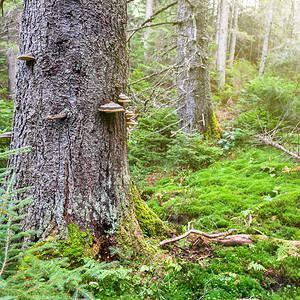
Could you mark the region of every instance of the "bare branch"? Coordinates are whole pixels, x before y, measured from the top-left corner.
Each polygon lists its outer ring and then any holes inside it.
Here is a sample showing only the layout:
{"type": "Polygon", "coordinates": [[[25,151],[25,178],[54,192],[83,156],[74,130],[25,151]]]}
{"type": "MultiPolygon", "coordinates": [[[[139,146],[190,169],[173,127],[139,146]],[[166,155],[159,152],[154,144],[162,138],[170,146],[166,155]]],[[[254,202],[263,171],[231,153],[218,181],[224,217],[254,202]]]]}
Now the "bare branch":
{"type": "Polygon", "coordinates": [[[171,3],[166,5],[151,15],[151,17],[145,20],[136,30],[132,32],[130,36],[128,37],[127,42],[129,42],[133,35],[139,30],[146,24],[153,21],[157,15],[171,7],[177,4],[177,1],[175,1],[171,3]]]}
{"type": "Polygon", "coordinates": [[[180,120],[169,125],[165,127],[164,128],[149,134],[145,135],[144,137],[150,136],[160,132],[172,126],[177,124],[183,120],[184,119],[180,119],[180,120]]]}
{"type": "Polygon", "coordinates": [[[176,21],[163,21],[165,22],[152,23],[144,25],[144,26],[131,29],[128,29],[127,32],[130,32],[135,31],[135,32],[141,29],[146,28],[158,26],[162,25],[169,24],[175,25],[179,23],[176,21]]]}
{"type": "Polygon", "coordinates": [[[168,67],[164,69],[157,72],[153,73],[138,80],[128,84],[126,85],[129,86],[139,83],[141,81],[146,80],[156,75],[162,74],[163,73],[175,67],[173,66],[169,66],[171,67],[168,67]]]}

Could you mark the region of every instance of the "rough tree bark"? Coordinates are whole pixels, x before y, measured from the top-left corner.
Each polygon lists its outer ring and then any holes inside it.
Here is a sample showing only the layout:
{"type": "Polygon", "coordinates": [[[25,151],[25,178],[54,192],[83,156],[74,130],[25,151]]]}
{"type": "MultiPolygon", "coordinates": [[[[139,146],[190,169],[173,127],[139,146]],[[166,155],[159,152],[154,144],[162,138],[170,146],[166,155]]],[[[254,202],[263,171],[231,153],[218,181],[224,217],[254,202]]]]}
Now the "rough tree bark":
{"type": "Polygon", "coordinates": [[[236,32],[238,28],[238,18],[239,4],[239,0],[235,0],[234,7],[233,26],[231,29],[230,49],[230,54],[228,63],[228,67],[232,67],[233,65],[235,53],[236,43],[236,32]]]}
{"type": "Polygon", "coordinates": [[[139,227],[134,216],[130,198],[130,179],[128,166],[125,115],[121,112],[108,114],[98,111],[99,106],[109,101],[117,102],[118,95],[126,89],[126,46],[125,25],[127,17],[126,0],[43,0],[37,1],[25,0],[22,20],[20,54],[31,53],[36,59],[33,63],[20,60],[17,78],[12,142],[11,147],[16,148],[27,145],[31,146],[31,152],[14,157],[8,165],[16,168],[17,176],[16,187],[34,186],[33,190],[25,192],[32,194],[34,202],[28,209],[29,214],[24,221],[24,229],[43,230],[45,235],[55,229],[61,235],[67,234],[67,225],[73,223],[78,224],[81,230],[90,229],[97,238],[106,232],[114,233],[124,218],[131,223],[132,234],[139,235],[139,227]],[[67,117],[63,119],[47,120],[48,116],[57,114],[65,110],[67,117]]]}
{"type": "Polygon", "coordinates": [[[15,99],[16,72],[17,68],[17,55],[19,51],[18,48],[19,42],[20,26],[21,22],[22,8],[18,3],[6,16],[5,21],[7,25],[8,36],[7,40],[8,44],[8,49],[6,54],[7,58],[8,66],[8,87],[11,98],[15,99]]]}
{"type": "Polygon", "coordinates": [[[219,74],[218,86],[221,91],[224,88],[225,84],[226,53],[227,47],[228,25],[228,0],[221,0],[220,9],[220,17],[218,45],[217,56],[216,67],[217,65],[217,70],[219,74]]]}
{"type": "Polygon", "coordinates": [[[177,32],[177,61],[178,69],[177,84],[178,106],[178,114],[179,128],[186,132],[189,132],[194,129],[201,133],[209,132],[208,131],[214,132],[214,117],[211,96],[209,73],[208,36],[207,28],[208,4],[206,0],[196,0],[192,1],[178,0],[178,6],[177,17],[178,21],[177,32]]]}
{"type": "Polygon", "coordinates": [[[258,77],[261,77],[263,75],[265,68],[266,59],[267,57],[269,40],[271,29],[273,17],[274,1],[275,0],[271,0],[268,14],[266,27],[264,40],[263,45],[262,53],[261,57],[259,70],[258,75],[258,77]]]}

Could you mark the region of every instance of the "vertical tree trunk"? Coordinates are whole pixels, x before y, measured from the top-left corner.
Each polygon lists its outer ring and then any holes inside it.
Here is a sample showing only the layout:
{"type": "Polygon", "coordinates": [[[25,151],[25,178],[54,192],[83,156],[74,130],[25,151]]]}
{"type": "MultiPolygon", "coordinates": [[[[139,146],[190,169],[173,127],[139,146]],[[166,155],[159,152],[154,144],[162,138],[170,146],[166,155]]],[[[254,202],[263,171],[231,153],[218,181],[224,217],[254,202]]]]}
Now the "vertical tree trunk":
{"type": "Polygon", "coordinates": [[[228,63],[228,67],[232,67],[233,65],[234,58],[235,54],[236,40],[236,32],[238,28],[238,18],[239,4],[239,0],[235,0],[234,7],[233,26],[231,30],[230,50],[230,54],[228,63]]]}
{"type": "Polygon", "coordinates": [[[287,29],[288,37],[292,38],[294,37],[295,21],[295,0],[290,0],[291,5],[290,7],[290,11],[288,20],[288,24],[287,29]]]}
{"type": "Polygon", "coordinates": [[[268,14],[266,27],[264,40],[263,45],[262,53],[261,57],[259,70],[258,75],[258,77],[261,77],[263,75],[265,68],[266,58],[267,58],[269,39],[271,30],[273,15],[274,0],[271,0],[268,14]]]}
{"type": "MultiPolygon", "coordinates": [[[[145,20],[149,19],[152,16],[153,12],[153,0],[146,0],[145,15],[145,20]]],[[[149,39],[151,32],[151,28],[146,28],[144,34],[144,49],[147,50],[149,47],[149,39]]],[[[147,56],[146,50],[145,52],[144,55],[147,56]]]]}
{"type": "Polygon", "coordinates": [[[91,229],[92,233],[98,237],[107,231],[114,233],[124,216],[129,213],[129,183],[130,179],[128,165],[125,117],[123,112],[109,114],[97,111],[100,106],[110,101],[117,102],[118,95],[126,89],[126,40],[124,24],[127,18],[126,0],[42,0],[38,1],[24,0],[24,6],[21,33],[20,54],[31,53],[35,58],[34,63],[20,61],[17,77],[16,94],[13,127],[12,148],[18,148],[27,145],[31,146],[31,152],[14,157],[8,165],[17,169],[17,187],[35,186],[25,194],[32,194],[34,202],[28,209],[29,214],[24,221],[24,229],[34,229],[48,232],[55,229],[64,234],[67,225],[73,223],[78,224],[81,230],[91,229]],[[65,118],[49,120],[46,118],[63,112],[67,114],[65,118]]]}
{"type": "Polygon", "coordinates": [[[218,43],[219,25],[220,9],[220,5],[219,0],[213,0],[213,22],[214,34],[213,41],[216,43],[218,43]]]}
{"type": "Polygon", "coordinates": [[[217,62],[217,70],[219,74],[218,86],[221,91],[224,88],[225,84],[226,53],[227,47],[228,25],[228,0],[221,0],[220,13],[219,37],[218,41],[217,62]]]}
{"type": "Polygon", "coordinates": [[[8,63],[8,87],[11,98],[15,99],[16,72],[17,68],[17,57],[19,50],[18,45],[19,47],[19,40],[21,20],[22,10],[21,6],[17,5],[10,13],[6,18],[7,27],[8,31],[8,36],[7,40],[8,44],[8,49],[6,54],[8,63]]]}
{"type": "Polygon", "coordinates": [[[193,1],[179,0],[177,13],[178,19],[177,36],[177,58],[178,70],[177,83],[178,105],[178,113],[179,127],[186,132],[194,129],[201,133],[207,132],[209,130],[213,131],[213,110],[211,98],[209,75],[208,36],[207,27],[208,5],[207,0],[195,0],[193,1]]]}

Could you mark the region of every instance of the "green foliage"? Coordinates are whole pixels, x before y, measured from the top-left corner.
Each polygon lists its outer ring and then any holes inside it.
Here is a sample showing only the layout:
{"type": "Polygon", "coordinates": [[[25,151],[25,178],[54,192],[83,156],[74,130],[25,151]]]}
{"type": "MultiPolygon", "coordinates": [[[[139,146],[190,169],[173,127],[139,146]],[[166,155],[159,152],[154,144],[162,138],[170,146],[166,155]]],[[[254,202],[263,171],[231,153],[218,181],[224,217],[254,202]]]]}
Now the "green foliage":
{"type": "MultiPolygon", "coordinates": [[[[0,277],[6,277],[11,271],[15,269],[14,265],[22,251],[18,242],[21,238],[31,235],[34,232],[30,231],[24,232],[19,229],[22,225],[21,221],[22,215],[17,214],[17,210],[32,202],[30,197],[20,200],[15,199],[16,194],[25,190],[25,189],[14,190],[13,187],[15,179],[15,175],[8,179],[7,178],[11,171],[4,169],[0,174],[0,250],[1,248],[0,257],[0,264],[2,267],[0,273],[0,277]]],[[[17,154],[30,151],[28,146],[17,150],[5,152],[0,154],[0,158],[4,158],[12,154],[17,154]]]]}
{"type": "Polygon", "coordinates": [[[22,299],[26,298],[37,299],[60,299],[64,298],[69,299],[79,299],[83,297],[86,299],[96,299],[91,291],[94,282],[102,279],[103,269],[114,267],[117,263],[99,263],[93,260],[85,259],[85,264],[81,267],[69,270],[69,265],[66,258],[64,259],[54,259],[46,261],[39,259],[33,255],[26,255],[20,264],[18,272],[8,278],[4,279],[1,278],[0,296],[7,298],[4,299],[22,299]]]}
{"type": "Polygon", "coordinates": [[[225,127],[226,130],[222,136],[222,137],[218,142],[218,144],[222,147],[222,151],[221,155],[223,156],[227,156],[228,153],[233,150],[233,148],[235,145],[237,138],[238,137],[241,130],[239,128],[229,127],[225,127]]]}
{"type": "Polygon", "coordinates": [[[170,131],[178,129],[176,125],[169,126],[176,122],[176,115],[170,110],[162,110],[155,112],[147,118],[139,118],[138,130],[134,130],[129,141],[129,162],[131,166],[138,166],[142,165],[148,167],[162,165],[166,157],[166,153],[172,140],[170,131]]]}
{"type": "Polygon", "coordinates": [[[283,44],[274,51],[268,55],[268,62],[266,71],[274,76],[278,76],[292,80],[296,82],[300,80],[299,75],[300,74],[299,70],[300,64],[299,65],[300,58],[300,54],[299,47],[296,46],[296,42],[289,41],[287,44],[283,44]]]}
{"type": "Polygon", "coordinates": [[[205,141],[203,136],[196,133],[186,133],[182,132],[177,134],[174,140],[172,141],[166,154],[167,163],[176,168],[190,168],[194,170],[198,170],[202,167],[205,167],[219,158],[221,153],[220,149],[209,144],[209,142],[205,141]]]}
{"type": "Polygon", "coordinates": [[[151,171],[174,168],[189,168],[195,170],[202,168],[219,159],[221,152],[219,148],[215,147],[201,135],[194,133],[189,134],[183,132],[179,132],[173,137],[172,132],[177,130],[176,120],[176,116],[171,110],[167,109],[154,112],[146,118],[140,118],[138,128],[133,131],[129,141],[129,161],[131,173],[136,182],[145,183],[145,178],[151,171]]]}
{"type": "MultiPolygon", "coordinates": [[[[13,112],[13,103],[12,101],[0,100],[0,116],[1,114],[0,123],[0,134],[2,133],[11,131],[13,112]]],[[[0,138],[0,152],[2,152],[8,150],[9,145],[10,141],[10,138],[0,138]]],[[[0,157],[0,168],[4,168],[6,164],[6,160],[5,158],[1,159],[0,157]]]]}
{"type": "Polygon", "coordinates": [[[271,130],[276,126],[282,127],[288,125],[295,126],[297,122],[297,117],[300,110],[299,88],[297,83],[274,77],[263,76],[262,78],[256,78],[246,85],[247,87],[244,92],[242,104],[247,107],[247,111],[243,112],[238,120],[239,124],[257,131],[271,130]]]}

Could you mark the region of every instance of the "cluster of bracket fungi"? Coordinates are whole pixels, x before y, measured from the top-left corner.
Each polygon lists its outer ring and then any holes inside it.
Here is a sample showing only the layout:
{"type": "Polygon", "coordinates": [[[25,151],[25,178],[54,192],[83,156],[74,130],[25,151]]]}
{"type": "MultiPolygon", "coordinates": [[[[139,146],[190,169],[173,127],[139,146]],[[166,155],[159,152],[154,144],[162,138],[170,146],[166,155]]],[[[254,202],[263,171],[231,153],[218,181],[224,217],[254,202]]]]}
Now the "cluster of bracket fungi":
{"type": "Polygon", "coordinates": [[[109,113],[125,112],[126,122],[127,125],[129,126],[133,126],[139,124],[132,118],[134,117],[134,113],[126,109],[127,104],[132,100],[127,96],[124,94],[120,94],[118,100],[119,103],[123,104],[123,106],[117,103],[111,101],[105,104],[101,105],[99,109],[98,109],[100,112],[109,113]]]}

